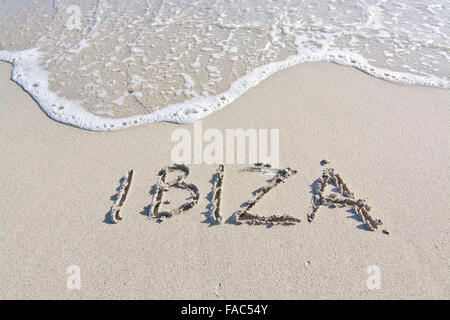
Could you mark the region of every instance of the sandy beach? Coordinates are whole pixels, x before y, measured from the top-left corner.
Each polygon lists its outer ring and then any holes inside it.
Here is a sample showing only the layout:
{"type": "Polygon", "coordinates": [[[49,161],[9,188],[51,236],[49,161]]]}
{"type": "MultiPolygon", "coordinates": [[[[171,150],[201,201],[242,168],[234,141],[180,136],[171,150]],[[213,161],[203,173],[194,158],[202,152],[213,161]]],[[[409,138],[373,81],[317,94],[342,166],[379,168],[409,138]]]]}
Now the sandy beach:
{"type": "MultiPolygon", "coordinates": [[[[266,177],[256,173],[241,173],[242,165],[225,165],[222,211],[224,224],[212,225],[209,207],[212,187],[211,180],[218,165],[189,165],[190,173],[186,180],[197,185],[200,191],[200,200],[192,210],[159,223],[149,218],[147,208],[152,202],[151,192],[161,168],[171,164],[172,132],[180,127],[193,131],[194,124],[157,123],[111,132],[91,132],[55,122],[46,116],[29,95],[10,79],[12,65],[1,62],[0,67],[0,170],[3,192],[0,203],[0,299],[323,299],[450,299],[449,231],[450,147],[450,90],[402,85],[378,79],[352,68],[325,62],[302,64],[276,73],[224,108],[202,119],[203,129],[279,129],[280,167],[297,169],[298,173],[266,195],[254,209],[254,213],[264,216],[289,214],[302,221],[294,226],[235,225],[230,218],[250,196],[253,191],[265,184],[266,177]],[[357,197],[367,199],[373,216],[383,220],[382,228],[369,232],[357,216],[347,208],[321,208],[313,222],[306,220],[311,204],[311,186],[321,175],[323,158],[343,177],[357,197]],[[133,181],[118,224],[107,223],[107,216],[121,179],[130,168],[134,170],[133,181]],[[67,289],[68,266],[79,266],[81,289],[67,289]],[[380,289],[368,289],[371,265],[380,271],[380,289]],[[388,236],[381,229],[389,230],[388,236]]],[[[175,202],[184,198],[170,192],[164,198],[175,202]]]]}

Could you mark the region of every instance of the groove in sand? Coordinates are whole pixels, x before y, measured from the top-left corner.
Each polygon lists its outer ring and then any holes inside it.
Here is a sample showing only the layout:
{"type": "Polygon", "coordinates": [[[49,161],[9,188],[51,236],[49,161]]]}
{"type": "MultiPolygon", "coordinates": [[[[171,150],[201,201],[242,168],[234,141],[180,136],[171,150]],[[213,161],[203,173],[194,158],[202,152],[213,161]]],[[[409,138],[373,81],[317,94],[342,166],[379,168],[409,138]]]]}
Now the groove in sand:
{"type": "Polygon", "coordinates": [[[129,170],[126,178],[120,187],[120,188],[117,199],[114,204],[111,211],[111,215],[110,217],[112,222],[115,223],[119,223],[117,222],[123,219],[120,215],[120,211],[125,201],[129,191],[133,175],[133,170],[129,170]]]}
{"type": "Polygon", "coordinates": [[[301,220],[288,215],[281,215],[283,216],[274,215],[267,217],[251,214],[249,211],[271,190],[280,184],[285,182],[288,178],[297,173],[298,171],[290,168],[282,169],[274,169],[268,164],[257,163],[253,166],[242,169],[241,172],[258,172],[263,173],[269,171],[276,172],[276,175],[270,181],[268,185],[261,188],[257,191],[253,198],[248,200],[244,208],[236,213],[236,223],[240,223],[245,222],[249,224],[266,224],[270,225],[275,224],[295,224],[301,222],[301,220]]]}
{"type": "Polygon", "coordinates": [[[159,172],[156,187],[156,191],[154,195],[153,202],[149,218],[160,219],[164,217],[169,218],[176,214],[180,214],[192,208],[197,204],[200,197],[200,193],[198,187],[194,184],[187,183],[183,180],[189,175],[189,168],[183,164],[174,164],[176,165],[166,167],[159,172]],[[192,197],[192,200],[187,202],[176,208],[164,213],[159,213],[159,208],[161,204],[164,193],[168,191],[171,187],[183,189],[189,191],[192,197]],[[181,173],[175,180],[167,182],[166,179],[168,172],[176,172],[181,173]]]}

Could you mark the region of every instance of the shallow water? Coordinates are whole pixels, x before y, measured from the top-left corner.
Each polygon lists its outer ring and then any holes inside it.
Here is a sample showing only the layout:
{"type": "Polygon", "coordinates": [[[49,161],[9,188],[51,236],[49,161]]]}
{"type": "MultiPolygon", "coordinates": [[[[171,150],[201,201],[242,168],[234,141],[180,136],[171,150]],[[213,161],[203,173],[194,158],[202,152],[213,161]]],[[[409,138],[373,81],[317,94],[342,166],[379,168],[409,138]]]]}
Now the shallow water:
{"type": "Polygon", "coordinates": [[[415,1],[411,0],[391,1],[205,1],[117,1],[71,0],[57,1],[3,0],[0,4],[0,59],[14,63],[13,79],[32,95],[46,113],[56,120],[82,128],[96,130],[110,130],[155,121],[189,122],[199,119],[224,106],[274,72],[298,63],[312,61],[331,61],[356,67],[372,75],[388,80],[450,88],[450,1],[415,1]]]}

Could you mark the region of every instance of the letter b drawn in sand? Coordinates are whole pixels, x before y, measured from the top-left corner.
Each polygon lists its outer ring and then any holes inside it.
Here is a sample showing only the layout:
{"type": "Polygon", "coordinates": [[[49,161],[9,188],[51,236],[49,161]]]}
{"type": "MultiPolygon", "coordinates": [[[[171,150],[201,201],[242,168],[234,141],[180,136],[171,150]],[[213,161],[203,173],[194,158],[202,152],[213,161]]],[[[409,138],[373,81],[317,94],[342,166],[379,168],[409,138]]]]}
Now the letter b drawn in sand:
{"type": "Polygon", "coordinates": [[[67,288],[71,290],[75,289],[79,290],[81,287],[81,271],[79,266],[77,265],[70,265],[69,267],[68,265],[66,272],[69,276],[67,279],[66,284],[67,288]]]}
{"type": "Polygon", "coordinates": [[[173,166],[166,167],[159,172],[155,193],[154,193],[152,206],[149,218],[159,219],[161,222],[163,217],[169,218],[176,214],[180,214],[193,208],[197,204],[200,197],[200,193],[198,188],[196,185],[185,182],[185,178],[189,175],[189,169],[186,165],[180,164],[176,164],[173,166]],[[164,193],[173,187],[189,191],[191,196],[191,200],[174,209],[167,212],[159,212],[159,208],[161,204],[164,193]],[[181,173],[172,181],[167,181],[167,173],[174,172],[181,173]]]}
{"type": "Polygon", "coordinates": [[[67,7],[66,12],[66,13],[70,14],[66,22],[66,25],[69,30],[77,29],[81,30],[81,10],[79,6],[77,5],[71,5],[67,7]]]}
{"type": "Polygon", "coordinates": [[[378,265],[371,265],[367,268],[367,272],[370,276],[367,279],[367,288],[371,290],[377,290],[381,288],[381,271],[378,265]]]}

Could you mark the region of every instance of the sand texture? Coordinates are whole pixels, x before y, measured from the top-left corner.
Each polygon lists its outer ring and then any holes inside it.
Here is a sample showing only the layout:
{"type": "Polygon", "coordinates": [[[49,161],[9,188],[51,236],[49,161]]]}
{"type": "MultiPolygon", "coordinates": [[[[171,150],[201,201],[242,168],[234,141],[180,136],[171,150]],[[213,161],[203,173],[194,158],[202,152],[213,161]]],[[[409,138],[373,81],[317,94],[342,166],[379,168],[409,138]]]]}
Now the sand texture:
{"type": "Polygon", "coordinates": [[[160,170],[171,167],[172,131],[181,127],[193,131],[193,124],[158,123],[114,132],[91,132],[60,124],[48,118],[27,93],[10,79],[11,65],[0,62],[0,168],[2,196],[0,200],[0,298],[75,299],[166,299],[183,298],[206,299],[315,299],[450,298],[449,192],[450,188],[450,90],[401,85],[374,78],[358,70],[329,63],[307,63],[276,73],[223,109],[203,119],[203,129],[276,128],[280,130],[280,168],[297,171],[263,195],[249,212],[257,217],[286,216],[301,220],[297,223],[237,223],[236,216],[248,200],[257,198],[259,189],[270,184],[270,176],[255,172],[240,172],[250,165],[225,165],[222,171],[215,165],[189,164],[189,173],[178,182],[171,181],[173,174],[158,183],[160,170]],[[67,268],[72,265],[80,266],[81,289],[67,289],[67,268]],[[329,178],[321,196],[315,197],[325,168],[332,168],[345,183],[345,187],[336,176],[329,178]],[[380,270],[380,289],[369,290],[367,282],[374,265],[380,270]],[[152,206],[158,186],[164,188],[159,207],[152,218],[152,206]],[[133,170],[130,186],[124,191],[128,170],[133,170]],[[312,222],[307,221],[311,211],[320,205],[312,222]],[[359,206],[355,204],[359,198],[365,202],[359,206]],[[369,232],[367,225],[378,226],[369,232]],[[185,202],[189,204],[176,211],[185,202]]]}

